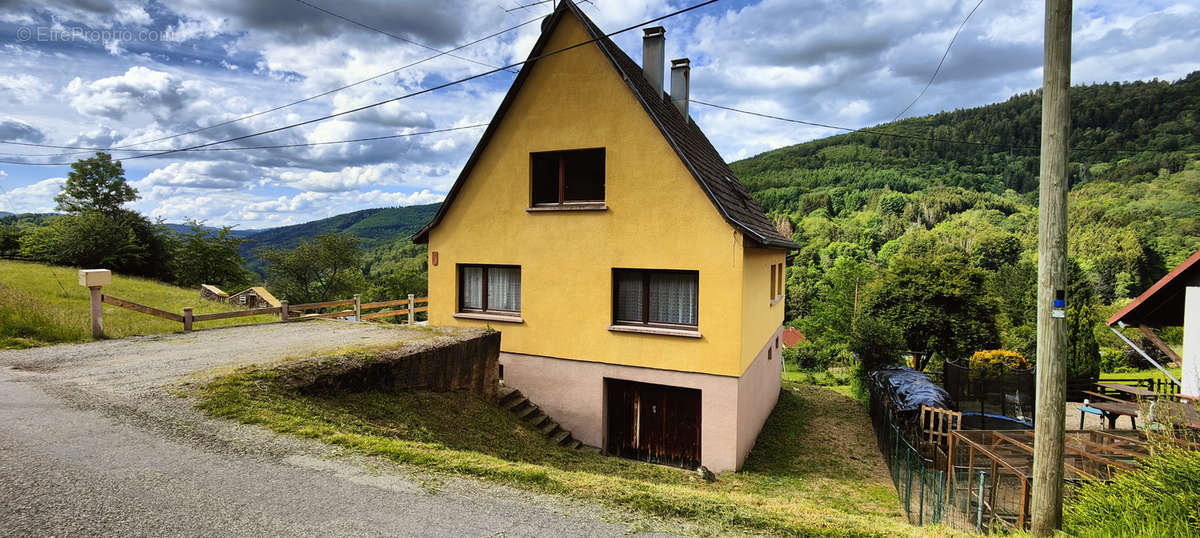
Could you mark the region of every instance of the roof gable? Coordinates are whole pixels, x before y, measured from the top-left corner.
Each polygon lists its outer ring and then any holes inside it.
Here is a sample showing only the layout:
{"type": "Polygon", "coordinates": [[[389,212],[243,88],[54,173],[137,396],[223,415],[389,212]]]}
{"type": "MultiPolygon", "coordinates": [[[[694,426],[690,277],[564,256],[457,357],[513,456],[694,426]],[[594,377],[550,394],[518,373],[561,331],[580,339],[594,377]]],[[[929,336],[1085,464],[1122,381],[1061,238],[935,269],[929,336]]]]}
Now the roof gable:
{"type": "MultiPolygon", "coordinates": [[[[743,184],[736,177],[708,139],[690,119],[682,116],[665,93],[659,96],[643,75],[641,67],[618,47],[570,0],[564,0],[542,24],[542,32],[528,57],[535,58],[542,55],[551,35],[564,16],[571,15],[577,18],[635,96],[645,111],[721,215],[732,226],[745,234],[755,244],[771,248],[798,249],[797,245],[779,232],[753,200],[743,184]]],[[[412,237],[415,243],[427,242],[429,233],[443,218],[537,62],[531,61],[524,64],[501,104],[433,219],[412,237]]]]}
{"type": "Polygon", "coordinates": [[[1156,327],[1182,325],[1184,312],[1184,292],[1186,287],[1200,284],[1200,251],[1197,251],[1148,289],[1106,321],[1106,325],[1110,326],[1119,322],[1156,327]]]}

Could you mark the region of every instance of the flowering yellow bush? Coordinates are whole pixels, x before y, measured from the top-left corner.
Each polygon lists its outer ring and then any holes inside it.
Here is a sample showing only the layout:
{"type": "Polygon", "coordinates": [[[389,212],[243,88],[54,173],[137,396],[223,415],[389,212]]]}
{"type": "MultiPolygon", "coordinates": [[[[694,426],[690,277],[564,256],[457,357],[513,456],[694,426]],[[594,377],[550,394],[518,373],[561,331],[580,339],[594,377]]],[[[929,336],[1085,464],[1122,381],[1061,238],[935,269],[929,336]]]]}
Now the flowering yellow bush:
{"type": "Polygon", "coordinates": [[[1033,367],[1032,362],[1020,354],[1012,351],[999,349],[997,350],[984,350],[975,352],[968,360],[968,364],[972,377],[990,377],[1002,375],[1006,369],[1017,370],[1027,370],[1033,367]]]}

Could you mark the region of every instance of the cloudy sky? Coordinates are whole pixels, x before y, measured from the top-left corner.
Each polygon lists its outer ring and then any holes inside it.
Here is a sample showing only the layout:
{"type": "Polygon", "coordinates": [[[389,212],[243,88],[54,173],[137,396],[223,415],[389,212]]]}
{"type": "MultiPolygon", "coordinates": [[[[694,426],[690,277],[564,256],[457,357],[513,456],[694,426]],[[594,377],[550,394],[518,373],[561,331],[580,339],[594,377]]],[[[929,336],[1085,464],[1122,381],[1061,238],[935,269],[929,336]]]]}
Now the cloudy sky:
{"type": "MultiPolygon", "coordinates": [[[[507,11],[535,0],[304,0],[175,0],[164,3],[133,0],[0,0],[0,140],[77,147],[178,148],[262,131],[398,96],[524,59],[537,38],[538,19],[551,11],[548,3],[507,11]],[[455,52],[304,103],[239,121],[233,120],[395,70],[445,50],[527,22],[532,23],[455,52]],[[322,8],[391,33],[385,36],[315,9],[322,8]]],[[[140,192],[137,210],[175,222],[187,217],[249,229],[297,223],[357,209],[436,202],[446,193],[483,129],[467,127],[488,122],[515,75],[503,71],[464,84],[330,120],[219,146],[282,145],[463,128],[456,130],[362,143],[237,151],[192,152],[123,161],[128,177],[140,192]]],[[[668,58],[692,58],[692,98],[798,119],[855,127],[890,121],[922,90],[954,32],[978,0],[724,0],[667,21],[668,58]]],[[[1076,0],[1074,20],[1073,81],[1081,83],[1159,78],[1173,81],[1200,67],[1200,7],[1192,0],[1076,0]]],[[[1040,86],[1042,4],[1041,0],[986,0],[967,23],[934,84],[906,116],[992,103],[1040,86]]],[[[692,114],[729,161],[835,133],[693,105],[692,114]]],[[[49,211],[69,167],[0,164],[0,212],[49,211]]],[[[698,0],[593,0],[581,6],[606,31],[616,30],[692,4],[698,0]]],[[[61,163],[87,156],[87,151],[0,144],[0,161],[61,163]]],[[[616,37],[621,47],[640,60],[640,30],[616,37]]],[[[116,150],[118,159],[147,153],[116,150]]]]}

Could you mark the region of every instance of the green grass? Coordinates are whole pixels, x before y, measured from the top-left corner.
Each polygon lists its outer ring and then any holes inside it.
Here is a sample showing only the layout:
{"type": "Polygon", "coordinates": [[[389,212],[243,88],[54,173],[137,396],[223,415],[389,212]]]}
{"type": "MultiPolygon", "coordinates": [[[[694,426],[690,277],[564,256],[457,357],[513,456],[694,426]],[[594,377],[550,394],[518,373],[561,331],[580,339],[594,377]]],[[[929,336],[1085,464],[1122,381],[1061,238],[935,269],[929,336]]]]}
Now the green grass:
{"type": "MultiPolygon", "coordinates": [[[[77,343],[91,340],[89,290],[77,284],[77,268],[0,260],[0,349],[24,348],[61,343],[77,343]]],[[[105,294],[163,310],[182,314],[183,307],[193,307],[196,314],[231,311],[228,306],[200,299],[198,290],[181,288],[157,281],[114,274],[112,284],[103,288],[105,294]]],[[[105,337],[117,338],[141,334],[182,332],[182,323],[172,321],[105,304],[103,315],[105,337]]],[[[202,328],[263,322],[278,319],[272,316],[254,316],[198,323],[193,327],[202,328]]]]}
{"type": "Polygon", "coordinates": [[[816,372],[799,371],[790,369],[783,374],[783,380],[800,384],[822,386],[845,396],[853,398],[850,375],[853,375],[842,368],[832,368],[824,371],[816,372]]]}
{"type": "Polygon", "coordinates": [[[480,478],[530,490],[601,502],[663,518],[686,518],[707,534],[750,532],[792,535],[904,535],[923,532],[946,533],[945,529],[915,528],[906,523],[881,458],[865,410],[853,400],[828,389],[786,382],[779,401],[741,472],[721,474],[714,483],[704,482],[694,472],[574,451],[553,445],[541,434],[494,405],[469,392],[439,393],[419,392],[309,395],[281,388],[275,381],[277,372],[266,367],[250,367],[219,378],[191,393],[199,398],[198,407],[210,414],[320,441],[432,471],[480,478]]]}
{"type": "MultiPolygon", "coordinates": [[[[1100,374],[1099,379],[1102,381],[1113,379],[1142,379],[1165,378],[1161,371],[1156,368],[1130,372],[1108,372],[1100,374]]],[[[1181,375],[1181,368],[1166,368],[1178,380],[1181,375]]]]}
{"type": "Polygon", "coordinates": [[[1161,445],[1151,457],[1140,461],[1137,470],[1117,474],[1110,482],[1091,482],[1081,487],[1067,503],[1064,510],[1064,530],[1073,535],[1083,537],[1137,536],[1142,537],[1200,537],[1200,452],[1161,445]]]}

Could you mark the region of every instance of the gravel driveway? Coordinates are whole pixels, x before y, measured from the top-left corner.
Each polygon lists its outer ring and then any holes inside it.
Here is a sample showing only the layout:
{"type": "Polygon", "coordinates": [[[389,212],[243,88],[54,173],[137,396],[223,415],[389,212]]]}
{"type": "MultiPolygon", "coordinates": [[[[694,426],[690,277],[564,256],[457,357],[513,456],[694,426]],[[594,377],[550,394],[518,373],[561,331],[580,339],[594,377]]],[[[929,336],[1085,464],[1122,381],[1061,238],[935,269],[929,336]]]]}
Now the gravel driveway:
{"type": "Polygon", "coordinates": [[[658,525],[626,513],[506,488],[473,480],[426,474],[379,459],[347,454],[325,445],[201,415],[188,399],[174,397],[167,388],[179,382],[194,382],[240,365],[354,346],[386,344],[413,338],[448,338],[436,330],[413,330],[340,322],[313,322],[228,328],[0,353],[0,535],[25,536],[124,535],[186,536],[255,535],[552,536],[575,535],[624,535],[632,529],[658,525]]]}

